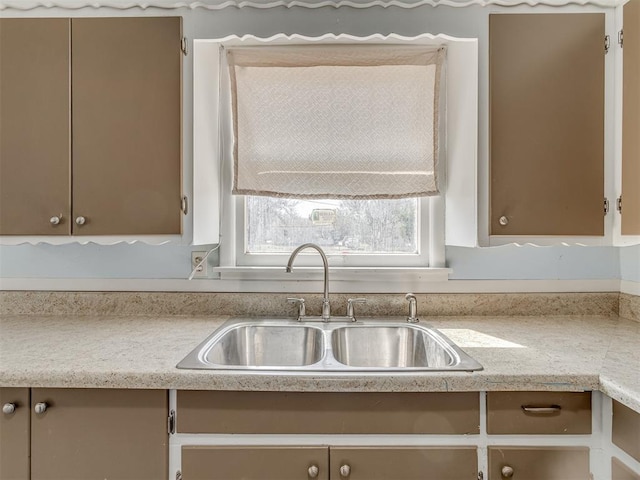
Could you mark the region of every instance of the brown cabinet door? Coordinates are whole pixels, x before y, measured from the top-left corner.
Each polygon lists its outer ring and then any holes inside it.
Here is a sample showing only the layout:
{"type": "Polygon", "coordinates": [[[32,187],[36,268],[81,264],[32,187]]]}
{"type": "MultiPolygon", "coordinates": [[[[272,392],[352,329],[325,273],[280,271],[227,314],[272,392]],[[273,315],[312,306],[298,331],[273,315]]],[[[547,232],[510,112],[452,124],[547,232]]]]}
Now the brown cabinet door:
{"type": "Polygon", "coordinates": [[[636,460],[640,462],[640,414],[628,407],[614,400],[613,405],[612,434],[612,442],[636,460]]]}
{"type": "Polygon", "coordinates": [[[612,480],[640,480],[640,474],[635,473],[628,467],[618,459],[614,457],[611,463],[612,472],[611,476],[612,480]]]}
{"type": "Polygon", "coordinates": [[[182,451],[182,480],[305,480],[309,479],[322,480],[329,480],[328,461],[328,449],[324,447],[263,447],[257,446],[241,447],[183,446],[182,451]]]}
{"type": "Polygon", "coordinates": [[[0,480],[24,480],[29,479],[30,465],[29,459],[30,445],[30,413],[29,388],[0,388],[0,406],[4,409],[0,414],[0,480]]]}
{"type": "Polygon", "coordinates": [[[168,436],[167,429],[168,395],[166,391],[156,390],[42,389],[36,388],[32,390],[31,453],[31,480],[105,480],[158,480],[168,478],[168,436]],[[46,403],[45,413],[34,413],[37,403],[46,403]]]}
{"type": "Polygon", "coordinates": [[[133,18],[72,18],[72,36],[73,200],[74,216],[73,233],[79,235],[114,234],[181,234],[181,35],[181,17],[133,18]],[[75,223],[78,216],[85,218],[82,226],[75,223]]]}
{"type": "Polygon", "coordinates": [[[622,152],[622,225],[621,234],[626,235],[640,235],[640,91],[640,0],[630,0],[623,8],[624,36],[623,61],[623,113],[622,152]]]}
{"type": "Polygon", "coordinates": [[[331,447],[330,452],[331,479],[368,480],[476,480],[478,476],[477,461],[477,453],[475,448],[467,447],[434,448],[420,447],[331,447]]]}
{"type": "Polygon", "coordinates": [[[494,14],[490,15],[490,206],[490,235],[587,235],[602,236],[604,232],[604,58],[605,15],[598,13],[573,14],[494,14]]]}
{"type": "Polygon", "coordinates": [[[589,464],[589,451],[587,447],[582,448],[564,447],[489,447],[489,480],[503,480],[509,478],[520,480],[591,480],[589,464]]]}
{"type": "Polygon", "coordinates": [[[70,36],[70,21],[66,19],[0,19],[0,235],[70,235],[70,60],[69,56],[70,36]],[[62,216],[57,224],[51,222],[52,217],[62,216]]]}

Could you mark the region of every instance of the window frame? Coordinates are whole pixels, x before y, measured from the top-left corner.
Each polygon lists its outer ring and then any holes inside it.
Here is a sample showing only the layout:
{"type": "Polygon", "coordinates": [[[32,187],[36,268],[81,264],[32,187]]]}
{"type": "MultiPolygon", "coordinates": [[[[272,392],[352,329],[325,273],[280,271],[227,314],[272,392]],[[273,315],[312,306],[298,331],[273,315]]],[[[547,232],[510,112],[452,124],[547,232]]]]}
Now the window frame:
{"type": "MultiPolygon", "coordinates": [[[[339,255],[327,253],[330,266],[349,268],[436,268],[445,266],[444,219],[445,214],[444,201],[446,179],[446,60],[443,66],[443,81],[440,90],[441,111],[439,125],[439,144],[437,164],[440,194],[436,196],[418,198],[417,238],[417,253],[407,254],[353,254],[339,255]]],[[[221,224],[220,267],[273,267],[286,265],[289,255],[284,253],[246,253],[245,213],[246,209],[245,195],[232,195],[233,177],[233,139],[229,68],[223,50],[228,46],[238,46],[221,42],[219,73],[220,77],[219,101],[220,109],[219,124],[225,140],[220,142],[222,163],[221,188],[222,219],[221,224]]],[[[297,39],[283,43],[287,45],[301,45],[317,43],[370,43],[370,37],[350,37],[339,42],[336,38],[308,37],[304,42],[297,39]]],[[[302,254],[295,262],[301,266],[318,266],[318,260],[314,254],[302,254]]],[[[432,45],[442,45],[442,41],[432,39],[432,45]]]]}
{"type": "Polygon", "coordinates": [[[230,106],[226,107],[223,84],[228,82],[222,59],[222,48],[243,45],[287,44],[293,41],[303,44],[322,42],[345,43],[367,42],[372,43],[446,44],[448,48],[446,87],[441,90],[447,92],[446,113],[440,128],[448,127],[448,133],[440,136],[440,155],[446,155],[446,179],[444,162],[440,161],[442,194],[428,199],[430,213],[428,221],[432,239],[428,247],[430,262],[429,266],[405,267],[341,267],[336,260],[330,259],[331,268],[349,280],[349,288],[355,288],[353,281],[355,272],[376,272],[376,282],[367,277],[359,279],[370,288],[396,289],[395,283],[391,286],[388,280],[404,285],[403,289],[416,283],[445,281],[452,270],[445,267],[445,235],[447,245],[470,247],[478,247],[477,159],[478,155],[478,39],[426,34],[410,37],[395,34],[358,37],[347,34],[328,34],[318,37],[278,34],[268,38],[261,38],[250,35],[194,40],[194,121],[194,154],[193,245],[219,244],[219,267],[214,269],[222,279],[259,281],[263,288],[273,288],[273,281],[284,281],[282,288],[292,277],[279,275],[282,264],[272,267],[239,265],[236,256],[236,204],[241,201],[232,197],[229,187],[232,181],[232,160],[223,145],[232,145],[233,137],[229,124],[230,106]],[[447,210],[445,219],[445,196],[447,210]]]}

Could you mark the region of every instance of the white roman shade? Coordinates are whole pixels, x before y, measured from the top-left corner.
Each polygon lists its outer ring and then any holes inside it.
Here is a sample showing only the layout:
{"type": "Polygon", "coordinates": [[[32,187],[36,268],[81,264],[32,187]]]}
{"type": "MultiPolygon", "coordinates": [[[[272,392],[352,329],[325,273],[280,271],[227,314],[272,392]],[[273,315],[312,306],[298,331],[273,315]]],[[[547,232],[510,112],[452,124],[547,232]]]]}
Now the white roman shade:
{"type": "Polygon", "coordinates": [[[227,51],[231,80],[235,143],[234,150],[234,180],[233,193],[300,198],[341,198],[351,199],[400,198],[438,194],[437,182],[439,87],[445,48],[440,46],[393,45],[315,45],[234,48],[227,51]]]}

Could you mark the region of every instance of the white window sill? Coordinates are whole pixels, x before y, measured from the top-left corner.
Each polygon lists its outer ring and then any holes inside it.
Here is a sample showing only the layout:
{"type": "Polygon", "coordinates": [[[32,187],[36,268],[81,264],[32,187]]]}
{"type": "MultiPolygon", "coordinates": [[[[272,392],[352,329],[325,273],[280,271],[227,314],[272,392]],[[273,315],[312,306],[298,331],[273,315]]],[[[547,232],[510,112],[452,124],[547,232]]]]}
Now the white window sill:
{"type": "MultiPolygon", "coordinates": [[[[337,293],[368,293],[380,291],[390,293],[412,291],[424,291],[425,284],[447,282],[452,271],[448,268],[423,268],[377,267],[358,267],[354,268],[340,267],[329,267],[330,291],[337,293]]],[[[221,281],[230,283],[241,282],[244,288],[253,291],[257,286],[259,291],[318,292],[322,285],[323,277],[323,269],[319,267],[294,267],[292,273],[287,273],[284,267],[219,267],[211,269],[221,281]]]]}

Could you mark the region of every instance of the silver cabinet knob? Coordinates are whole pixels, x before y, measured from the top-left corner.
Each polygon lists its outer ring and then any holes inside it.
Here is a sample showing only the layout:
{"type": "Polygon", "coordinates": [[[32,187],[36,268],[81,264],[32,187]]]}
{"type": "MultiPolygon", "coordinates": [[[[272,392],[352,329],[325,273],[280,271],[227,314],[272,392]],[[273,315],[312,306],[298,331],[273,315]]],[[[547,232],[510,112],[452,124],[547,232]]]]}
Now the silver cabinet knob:
{"type": "Polygon", "coordinates": [[[501,216],[499,219],[499,224],[502,226],[506,226],[509,224],[509,220],[508,217],[504,216],[501,216]]]}
{"type": "Polygon", "coordinates": [[[42,414],[46,411],[48,407],[47,403],[43,402],[38,402],[40,403],[36,403],[34,407],[34,410],[36,414],[42,414]]]}
{"type": "Polygon", "coordinates": [[[511,466],[505,465],[507,466],[503,466],[501,470],[501,474],[503,478],[511,478],[514,474],[514,470],[511,466]]]}
{"type": "Polygon", "coordinates": [[[13,403],[7,403],[3,405],[2,410],[4,414],[9,415],[14,413],[16,408],[16,405],[13,403]]]}
{"type": "Polygon", "coordinates": [[[308,476],[311,478],[317,478],[319,473],[319,469],[317,465],[313,465],[308,468],[308,476]]]}
{"type": "Polygon", "coordinates": [[[54,226],[60,224],[60,223],[62,219],[62,214],[61,214],[57,216],[52,216],[50,219],[50,224],[54,226]]]}
{"type": "Polygon", "coordinates": [[[86,222],[86,218],[82,216],[79,216],[75,219],[75,223],[80,226],[85,224],[86,222]]]}
{"type": "Polygon", "coordinates": [[[344,477],[348,477],[350,474],[350,466],[347,464],[345,464],[341,466],[339,470],[341,476],[344,477]]]}

